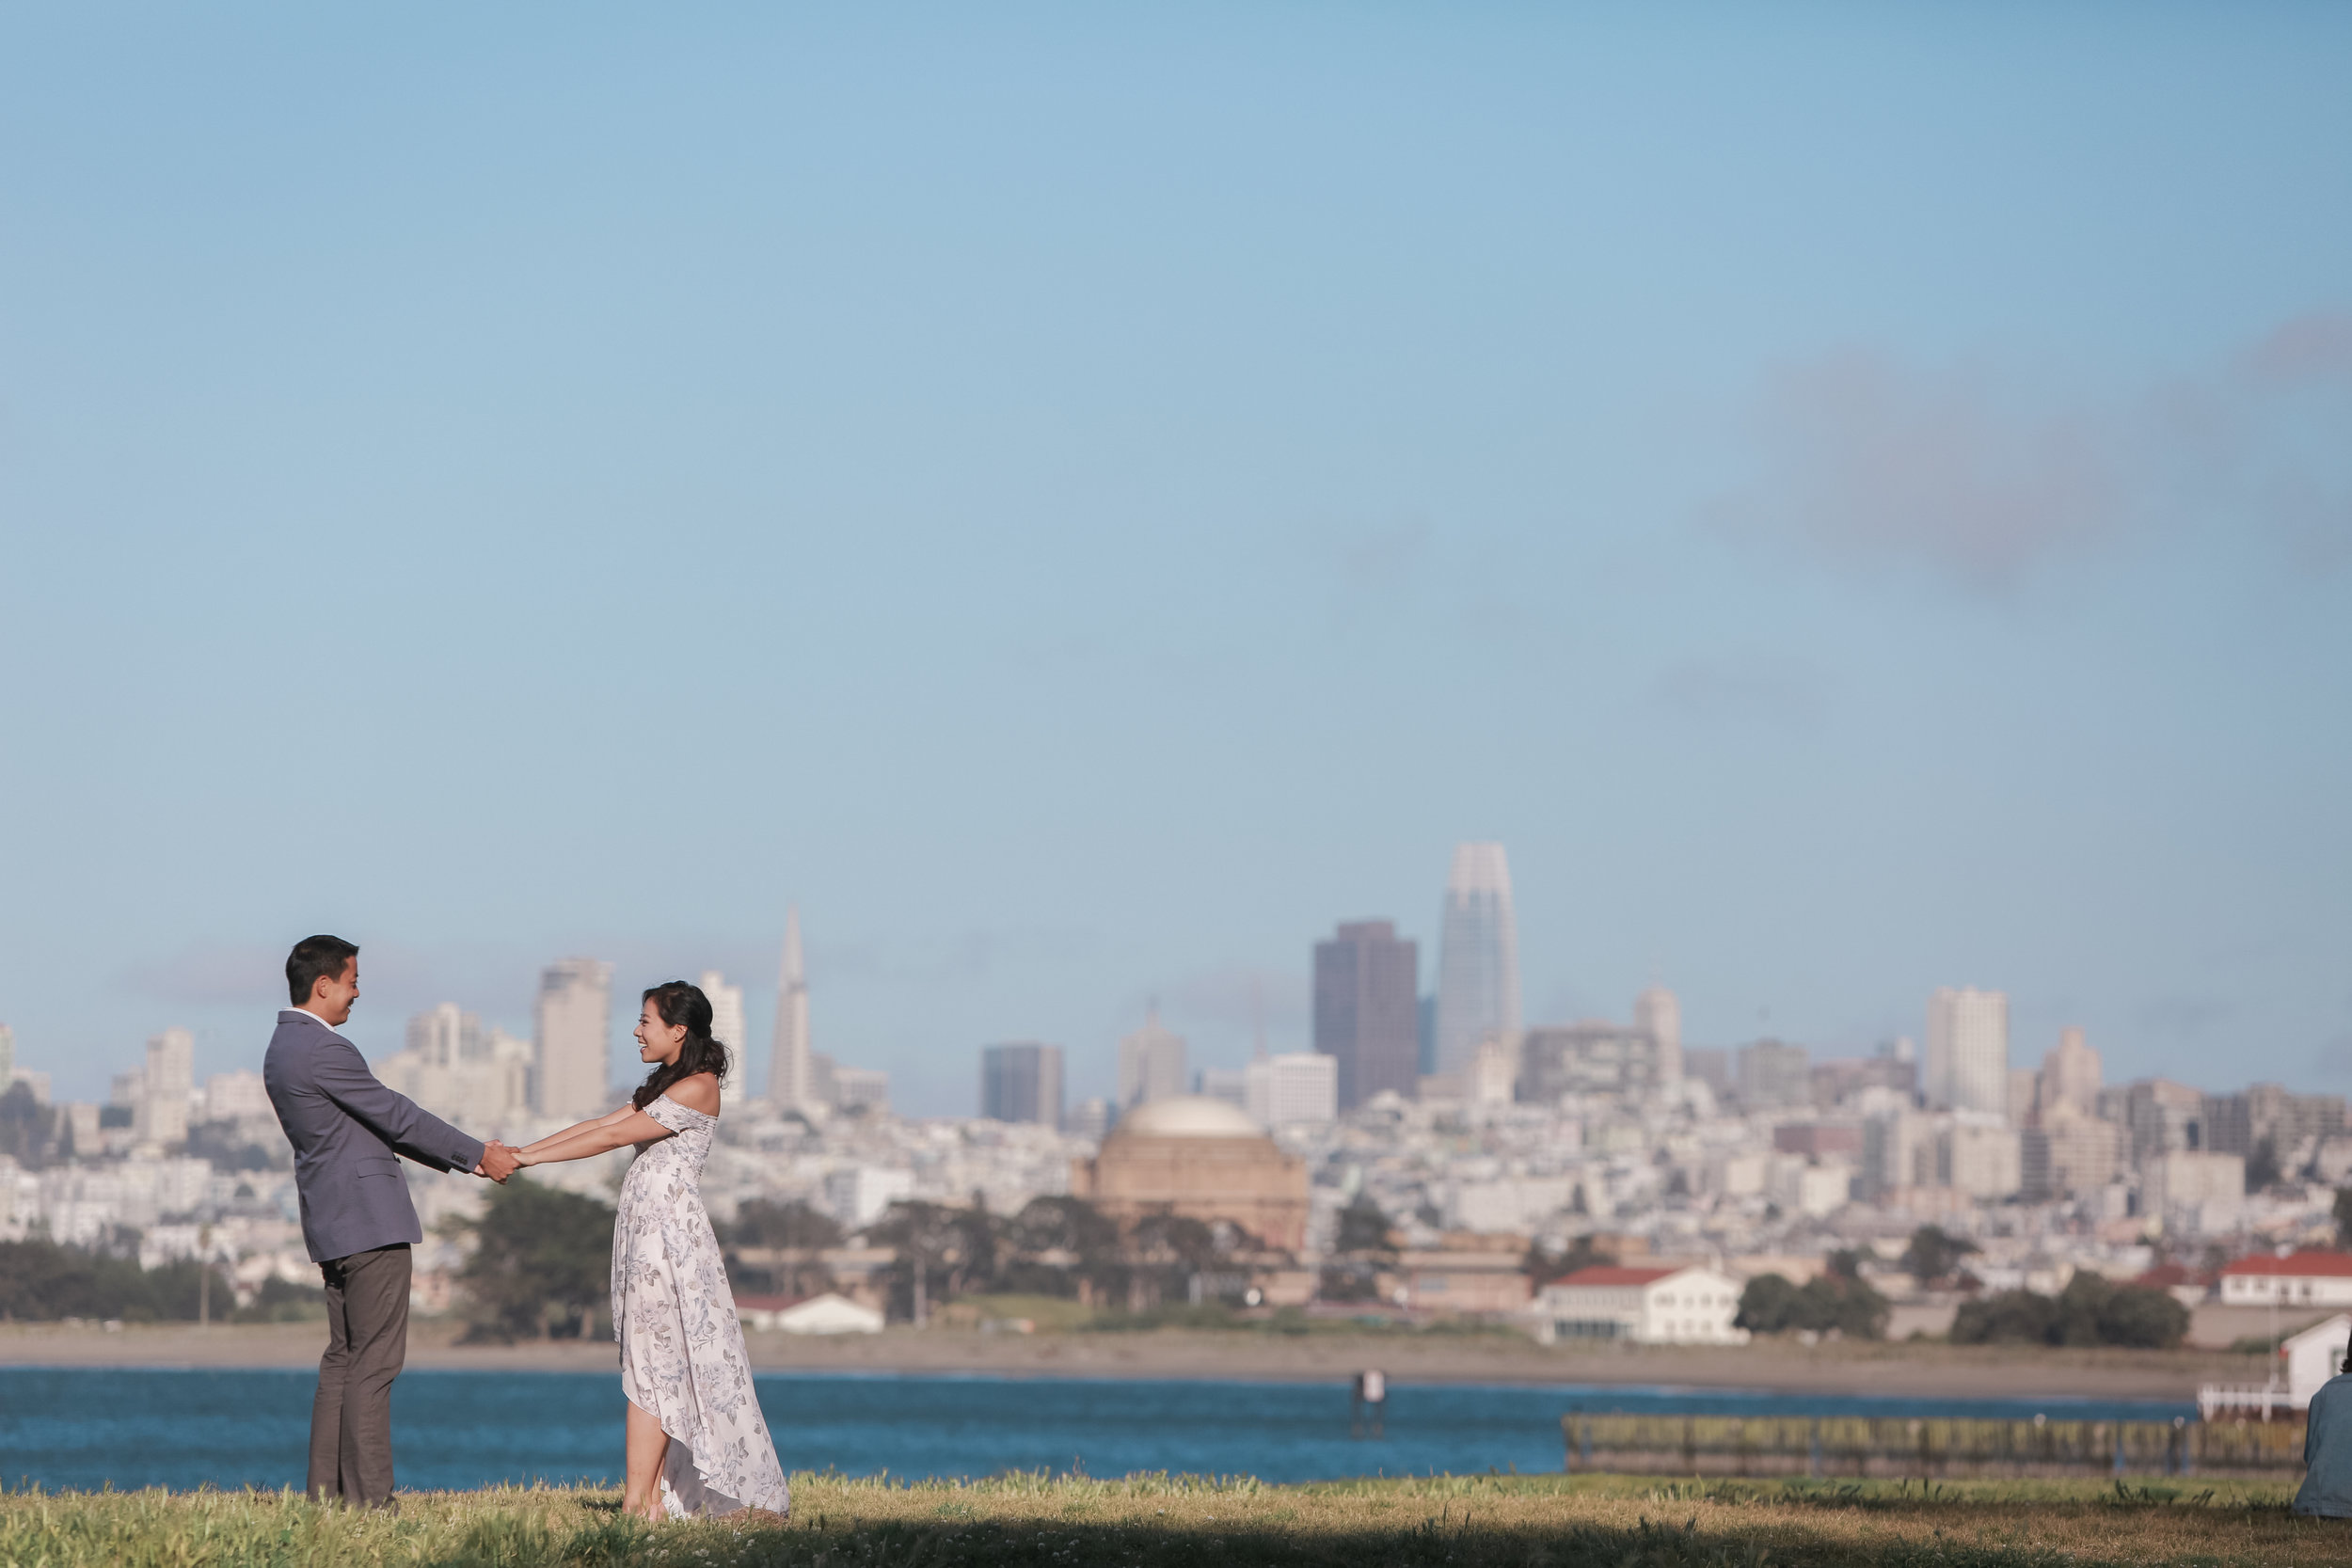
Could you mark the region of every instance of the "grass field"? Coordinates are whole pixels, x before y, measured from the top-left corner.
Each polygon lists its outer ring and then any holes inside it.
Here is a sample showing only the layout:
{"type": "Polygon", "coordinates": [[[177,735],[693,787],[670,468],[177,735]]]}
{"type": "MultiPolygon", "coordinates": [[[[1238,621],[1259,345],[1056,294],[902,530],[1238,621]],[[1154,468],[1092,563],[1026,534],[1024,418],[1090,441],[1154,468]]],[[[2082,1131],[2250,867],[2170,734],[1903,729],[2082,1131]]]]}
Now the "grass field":
{"type": "Polygon", "coordinates": [[[625,1563],[692,1568],[795,1564],[832,1568],[970,1563],[1043,1568],[1283,1565],[1287,1568],[1534,1568],[1584,1564],[1657,1568],[1820,1564],[2321,1564],[2352,1560],[2352,1527],[2290,1516],[2284,1485],[2122,1487],[2067,1481],[1937,1484],[1652,1481],[1616,1477],[1453,1477],[1273,1487],[1252,1481],[1137,1477],[1117,1481],[1014,1476],[970,1483],[899,1483],[796,1476],[794,1518],[787,1525],[739,1530],[719,1523],[644,1528],[619,1516],[617,1494],[585,1489],[406,1495],[396,1517],[316,1507],[289,1495],[244,1493],[0,1495],[0,1562],[14,1568],[204,1568],[231,1565],[438,1568],[588,1568],[625,1563]]]}

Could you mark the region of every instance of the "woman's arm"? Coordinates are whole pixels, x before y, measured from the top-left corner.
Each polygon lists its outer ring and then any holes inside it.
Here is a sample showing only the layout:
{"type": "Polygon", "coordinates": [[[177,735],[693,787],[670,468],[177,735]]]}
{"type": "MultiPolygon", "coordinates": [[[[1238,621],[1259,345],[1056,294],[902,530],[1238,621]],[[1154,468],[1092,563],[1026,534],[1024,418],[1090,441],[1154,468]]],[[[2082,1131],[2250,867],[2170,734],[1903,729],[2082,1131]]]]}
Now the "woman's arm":
{"type": "Polygon", "coordinates": [[[616,1124],[631,1117],[640,1115],[633,1104],[626,1104],[601,1117],[580,1122],[535,1141],[518,1153],[546,1149],[598,1129],[616,1124]]]}
{"type": "Polygon", "coordinates": [[[517,1152],[519,1164],[525,1166],[589,1158],[619,1148],[640,1145],[673,1136],[675,1132],[631,1106],[613,1116],[580,1124],[535,1143],[517,1152]]]}

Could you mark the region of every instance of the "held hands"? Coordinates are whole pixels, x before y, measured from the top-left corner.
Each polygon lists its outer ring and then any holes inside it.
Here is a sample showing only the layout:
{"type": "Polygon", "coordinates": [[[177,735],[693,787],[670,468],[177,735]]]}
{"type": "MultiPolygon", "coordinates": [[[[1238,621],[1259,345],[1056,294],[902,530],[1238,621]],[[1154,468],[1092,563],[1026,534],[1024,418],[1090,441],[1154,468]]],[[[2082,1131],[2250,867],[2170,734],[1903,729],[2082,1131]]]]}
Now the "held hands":
{"type": "Polygon", "coordinates": [[[516,1150],[494,1139],[485,1145],[484,1154],[474,1173],[503,1184],[516,1169],[519,1168],[521,1162],[516,1150]]]}

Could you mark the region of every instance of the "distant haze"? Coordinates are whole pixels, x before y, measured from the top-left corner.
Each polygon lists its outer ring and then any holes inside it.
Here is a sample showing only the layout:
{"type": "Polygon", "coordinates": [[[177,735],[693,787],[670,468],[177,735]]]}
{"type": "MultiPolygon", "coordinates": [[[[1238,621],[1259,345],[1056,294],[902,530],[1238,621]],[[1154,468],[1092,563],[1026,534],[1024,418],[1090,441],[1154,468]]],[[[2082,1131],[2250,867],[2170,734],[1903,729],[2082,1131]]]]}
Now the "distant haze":
{"type": "Polygon", "coordinates": [[[1062,1045],[1072,1101],[1112,1092],[1117,1043],[1154,1001],[1199,1067],[1306,1045],[1310,949],[1341,920],[1394,918],[1434,988],[1444,880],[1458,842],[1507,847],[1526,1022],[1627,1016],[1644,986],[1671,985],[1693,1048],[1772,1035],[1832,1055],[1921,1033],[1936,986],[2004,990],[2021,1066],[2080,1023],[2110,1077],[2352,1085],[2352,8],[2305,6],[1552,12],[1542,8],[1046,7],[864,9],[13,9],[0,24],[0,1019],[62,1098],[96,1099],[155,1031],[192,1028],[198,1075],[259,1063],[286,945],[320,929],[363,943],[362,1046],[395,1050],[407,1014],[446,999],[526,1033],[541,965],[579,955],[614,965],[614,1059],[644,985],[716,969],[743,990],[755,1081],[765,1079],[786,904],[803,914],[814,1050],[892,1073],[899,1110],[969,1114],[984,1043],[1062,1045]]]}

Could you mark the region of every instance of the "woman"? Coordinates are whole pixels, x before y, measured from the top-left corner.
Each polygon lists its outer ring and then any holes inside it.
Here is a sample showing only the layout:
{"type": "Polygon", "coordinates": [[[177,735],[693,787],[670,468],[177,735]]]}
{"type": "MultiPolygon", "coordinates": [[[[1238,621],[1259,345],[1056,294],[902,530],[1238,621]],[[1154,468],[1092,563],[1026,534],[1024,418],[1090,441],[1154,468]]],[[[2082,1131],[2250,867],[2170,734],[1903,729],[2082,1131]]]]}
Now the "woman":
{"type": "Polygon", "coordinates": [[[789,1512],[788,1489],[759,1407],[721,1253],[697,1188],[721,1108],[720,1085],[728,1068],[725,1046],[711,1037],[712,1007],[699,988],[676,980],[645,990],[635,1037],[652,1070],[623,1109],[539,1140],[519,1151],[523,1166],[586,1158],[631,1144],[640,1149],[623,1184],[614,1230],[612,1286],[613,1320],[628,1405],[626,1512],[647,1519],[725,1514],[747,1509],[783,1515],[789,1512]]]}

